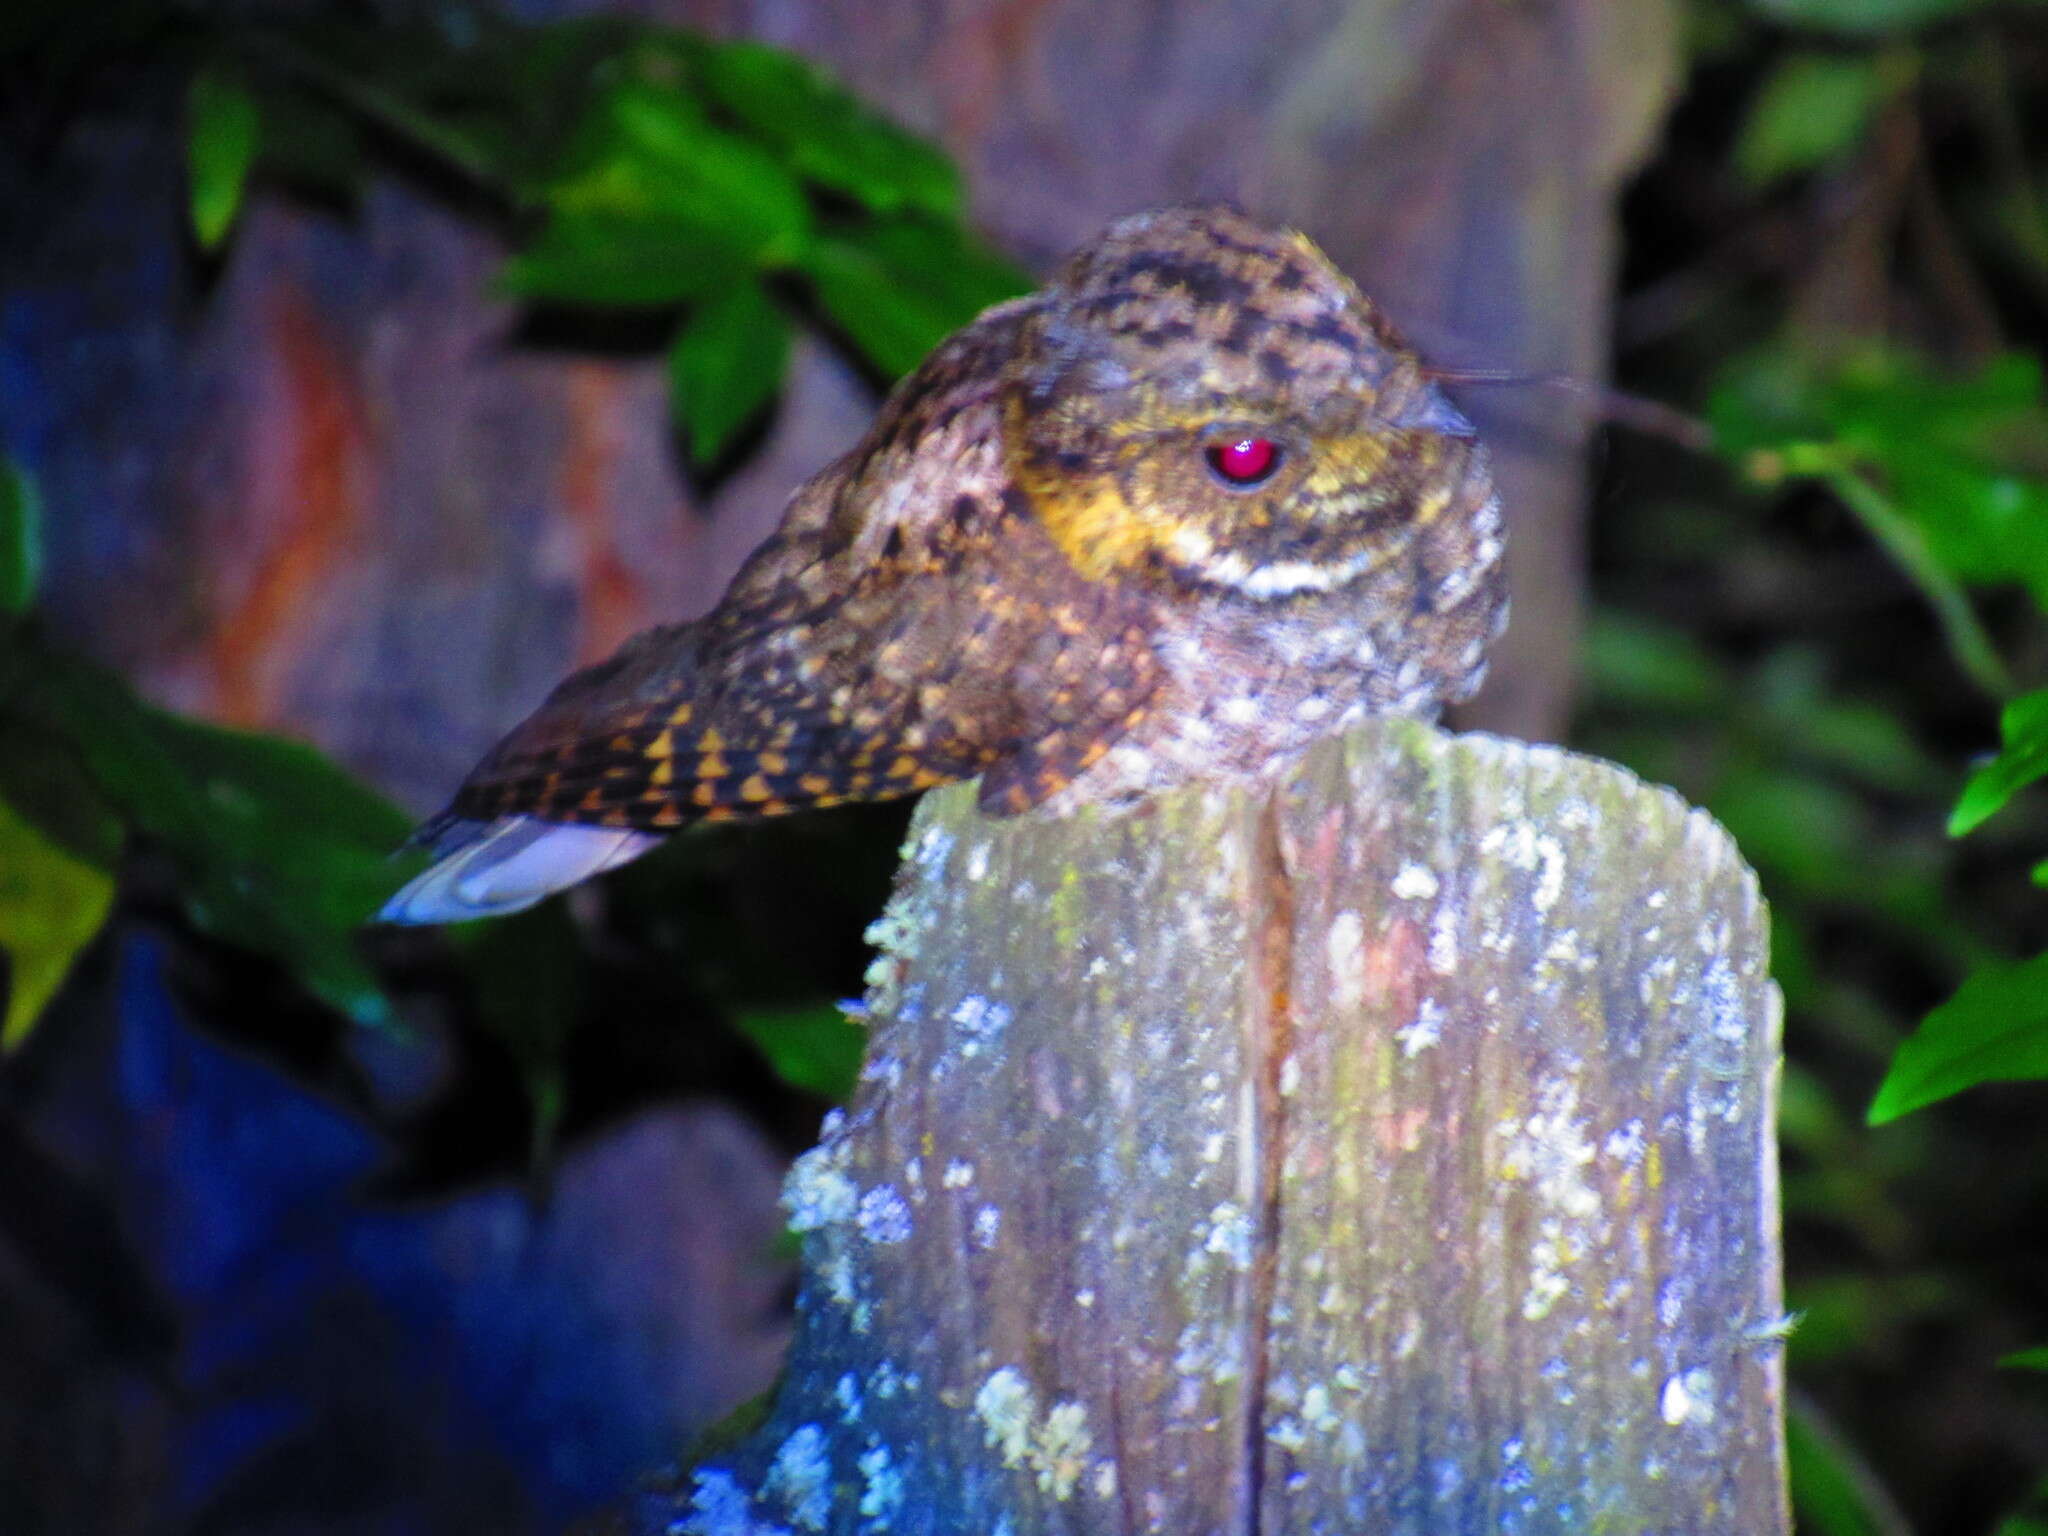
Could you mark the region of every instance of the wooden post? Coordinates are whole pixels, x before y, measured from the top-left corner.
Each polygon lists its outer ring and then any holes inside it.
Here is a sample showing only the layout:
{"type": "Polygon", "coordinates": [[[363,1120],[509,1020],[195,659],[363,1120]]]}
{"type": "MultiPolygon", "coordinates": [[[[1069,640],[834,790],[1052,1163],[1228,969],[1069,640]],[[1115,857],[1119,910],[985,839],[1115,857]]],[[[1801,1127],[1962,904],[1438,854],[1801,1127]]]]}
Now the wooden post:
{"type": "Polygon", "coordinates": [[[932,795],[919,812],[869,980],[874,1035],[860,1093],[790,1174],[785,1199],[807,1242],[798,1343],[768,1420],[740,1449],[700,1468],[659,1525],[714,1536],[784,1532],[1045,1533],[1783,1533],[1786,1529],[1774,1127],[1779,1003],[1766,973],[1766,917],[1752,877],[1711,819],[1613,766],[1551,749],[1385,721],[1318,749],[1271,792],[1208,788],[1063,821],[987,821],[963,788],[932,795]]]}

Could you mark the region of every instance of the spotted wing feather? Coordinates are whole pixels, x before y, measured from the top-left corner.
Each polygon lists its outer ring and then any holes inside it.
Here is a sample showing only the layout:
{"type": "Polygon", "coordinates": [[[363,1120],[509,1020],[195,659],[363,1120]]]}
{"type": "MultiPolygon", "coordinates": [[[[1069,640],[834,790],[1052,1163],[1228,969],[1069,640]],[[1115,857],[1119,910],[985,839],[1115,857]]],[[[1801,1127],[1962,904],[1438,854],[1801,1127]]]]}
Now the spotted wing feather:
{"type": "Polygon", "coordinates": [[[702,820],[775,813],[872,794],[877,785],[866,754],[854,752],[815,682],[802,676],[801,659],[776,646],[746,657],[715,649],[717,625],[709,620],[645,634],[613,660],[572,676],[476,768],[457,792],[449,814],[464,821],[486,821],[518,815],[565,823],[665,832],[702,820]]]}
{"type": "Polygon", "coordinates": [[[516,909],[547,893],[523,872],[560,870],[554,889],[645,850],[653,836],[709,821],[898,796],[982,774],[984,808],[998,815],[1023,811],[1058,792],[1143,717],[1160,679],[1140,598],[1080,576],[1008,487],[995,455],[986,370],[977,375],[972,332],[943,349],[877,423],[866,449],[820,476],[798,496],[783,529],[750,560],[719,607],[701,621],[646,632],[610,660],[573,675],[479,764],[423,838],[445,857],[385,908],[386,920],[428,922],[516,909]],[[641,840],[535,839],[534,823],[631,833],[641,840]],[[517,856],[522,878],[507,882],[499,861],[517,856]]]}

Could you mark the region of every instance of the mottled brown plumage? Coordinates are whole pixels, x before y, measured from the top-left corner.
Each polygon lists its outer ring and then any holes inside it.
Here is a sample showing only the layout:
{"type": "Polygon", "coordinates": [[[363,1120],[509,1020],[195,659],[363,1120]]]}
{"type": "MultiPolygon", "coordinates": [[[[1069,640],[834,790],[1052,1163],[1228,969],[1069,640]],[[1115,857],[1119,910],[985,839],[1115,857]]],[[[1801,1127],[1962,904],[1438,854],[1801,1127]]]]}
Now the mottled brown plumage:
{"type": "MultiPolygon", "coordinates": [[[[783,522],[707,618],[642,634],[608,662],[574,675],[477,767],[428,834],[451,856],[386,909],[400,921],[506,909],[541,895],[481,878],[505,858],[477,852],[519,818],[654,834],[707,820],[900,795],[979,775],[981,806],[993,815],[1124,799],[1205,775],[1253,775],[1369,713],[1429,714],[1474,687],[1504,611],[1500,519],[1480,446],[1368,301],[1304,237],[1205,206],[1130,217],[1075,254],[1039,293],[993,308],[947,341],[887,399],[862,444],[799,489],[783,522]],[[1254,439],[1278,450],[1266,478],[1236,485],[1218,470],[1219,445],[1254,439]]],[[[648,845],[624,836],[589,845],[538,883],[564,884],[648,845]]],[[[541,834],[528,825],[505,848],[530,846],[541,834]]]]}

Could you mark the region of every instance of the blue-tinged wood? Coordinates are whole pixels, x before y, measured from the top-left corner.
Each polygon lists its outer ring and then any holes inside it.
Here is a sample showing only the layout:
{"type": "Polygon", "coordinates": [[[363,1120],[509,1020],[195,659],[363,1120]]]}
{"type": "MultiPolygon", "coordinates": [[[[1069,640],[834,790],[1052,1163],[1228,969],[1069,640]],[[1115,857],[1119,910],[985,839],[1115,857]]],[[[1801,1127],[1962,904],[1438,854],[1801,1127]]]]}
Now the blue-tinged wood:
{"type": "Polygon", "coordinates": [[[1274,797],[1211,789],[1059,822],[982,820],[968,792],[941,792],[921,810],[872,976],[874,1035],[860,1093],[789,1177],[785,1202],[807,1237],[799,1338],[784,1388],[764,1429],[653,1512],[686,1532],[1096,1533],[1770,1533],[1786,1531],[1774,1123],[1779,1021],[1762,904],[1727,835],[1703,813],[1607,764],[1549,749],[1384,723],[1317,750],[1274,797]]]}

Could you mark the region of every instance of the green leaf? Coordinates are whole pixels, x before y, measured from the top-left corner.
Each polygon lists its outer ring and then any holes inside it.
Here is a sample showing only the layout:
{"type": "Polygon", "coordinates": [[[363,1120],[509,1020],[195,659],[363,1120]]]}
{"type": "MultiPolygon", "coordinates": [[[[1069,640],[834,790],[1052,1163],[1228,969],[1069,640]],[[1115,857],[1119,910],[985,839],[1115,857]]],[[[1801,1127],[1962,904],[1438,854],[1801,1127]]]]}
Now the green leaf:
{"type": "Polygon", "coordinates": [[[532,1110],[529,1169],[538,1175],[550,1163],[566,1102],[565,1042],[583,1006],[586,984],[585,955],[576,930],[559,901],[492,921],[461,925],[452,936],[470,974],[482,1020],[515,1061],[532,1110]]]}
{"type": "Polygon", "coordinates": [[[1736,142],[1733,155],[1736,168],[1751,185],[1761,187],[1790,174],[1808,170],[1849,150],[1862,138],[1888,87],[1877,58],[1869,55],[1841,55],[1801,52],[1786,56],[1762,86],[1736,142]]]}
{"type": "MultiPolygon", "coordinates": [[[[1791,902],[1774,911],[1770,931],[1770,972],[1782,991],[1786,1008],[1803,1013],[1821,1006],[1826,989],[1813,954],[1813,942],[1805,909],[1791,902]]],[[[1781,1086],[1781,1116],[1793,1098],[1793,1089],[1781,1086]]],[[[1792,1082],[1789,1070],[1783,1083],[1792,1082]]]]}
{"type": "MultiPolygon", "coordinates": [[[[2048,1476],[2037,1480],[2031,1490],[2020,1502],[2023,1511],[2006,1518],[1996,1528],[1992,1536],[2048,1536],[2048,1476]]],[[[2048,1356],[2048,1349],[2023,1352],[2028,1356],[2048,1356]]],[[[2000,1364],[2013,1363],[2013,1356],[2000,1364]]],[[[2030,1368],[2043,1368],[2028,1361],[2030,1368]]]]}
{"type": "Polygon", "coordinates": [[[1905,1528],[1871,1468],[1811,1407],[1803,1402],[1795,1403],[1786,1421],[1787,1471],[1790,1495],[1800,1536],[1892,1536],[1905,1528]]]}
{"type": "Polygon", "coordinates": [[[233,224],[243,199],[248,175],[257,155],[261,130],[258,108],[246,85],[235,74],[218,67],[207,67],[194,74],[187,97],[187,159],[190,219],[200,248],[211,252],[219,246],[233,224]]]}
{"type": "Polygon", "coordinates": [[[952,309],[908,284],[873,255],[850,241],[827,237],[816,243],[804,267],[829,318],[880,373],[892,380],[910,372],[955,326],[952,309]]]}
{"type": "Polygon", "coordinates": [[[2024,696],[2006,707],[2001,718],[2002,749],[1997,756],[1973,772],[1950,818],[1948,829],[1950,836],[1963,836],[2003,808],[2019,790],[2048,775],[2048,688],[2024,696]]]}
{"type": "Polygon", "coordinates": [[[757,1010],[741,1014],[733,1022],[763,1052],[778,1075],[792,1085],[842,1104],[850,1097],[857,1081],[867,1034],[836,1005],[827,1004],[797,1009],[757,1010]]]}
{"type": "Polygon", "coordinates": [[[1589,691],[1602,703],[1694,713],[1724,706],[1731,688],[1724,666],[1693,636],[1680,629],[1607,609],[1597,610],[1588,625],[1583,642],[1583,662],[1589,691]]]}
{"type": "Polygon", "coordinates": [[[986,308],[1030,291],[1034,284],[1025,272],[958,224],[915,217],[878,220],[850,237],[904,281],[926,287],[953,316],[948,329],[966,324],[986,308]]]}
{"type": "Polygon", "coordinates": [[[1728,763],[1703,798],[1706,807],[1723,822],[1759,871],[1773,900],[1820,901],[1881,916],[1905,945],[1960,966],[1976,963],[1987,954],[1968,925],[1958,918],[1941,885],[1941,844],[1897,838],[1878,822],[1868,796],[1836,781],[1786,764],[1782,747],[1743,755],[1728,763]]]}
{"type": "Polygon", "coordinates": [[[110,871],[118,867],[124,844],[124,829],[118,817],[82,771],[79,753],[64,738],[0,711],[0,798],[45,837],[87,864],[110,871]]]}
{"type": "Polygon", "coordinates": [[[1921,748],[1897,713],[1881,706],[1843,699],[1833,694],[1828,661],[1822,652],[1798,643],[1775,647],[1742,685],[1741,701],[1755,703],[1755,725],[1766,729],[1767,750],[1832,769],[1873,786],[1905,794],[1940,794],[1952,779],[1952,771],[1921,748]]]}
{"type": "MultiPolygon", "coordinates": [[[[618,75],[618,57],[629,52],[643,25],[619,14],[590,15],[543,24],[522,24],[494,12],[479,12],[464,23],[476,29],[476,39],[449,54],[444,80],[412,94],[426,100],[495,173],[516,186],[532,186],[543,180],[566,142],[573,142],[579,121],[599,84],[618,75]]],[[[390,69],[387,47],[382,68],[390,69]]]]}
{"type": "Polygon", "coordinates": [[[41,504],[33,484],[15,464],[0,457],[0,614],[21,614],[33,606],[40,583],[43,555],[41,504]]]}
{"type": "Polygon", "coordinates": [[[2032,883],[2038,886],[2048,887],[2048,861],[2044,861],[2033,869],[2030,876],[2032,883]]]}
{"type": "Polygon", "coordinates": [[[2020,582],[2048,608],[2048,482],[2038,470],[2048,459],[2048,408],[2039,360],[2017,353],[1999,356],[1974,374],[1948,376],[1902,353],[1874,352],[1851,359],[1820,381],[1818,404],[1844,449],[1879,472],[1899,511],[1921,531],[1932,553],[1958,577],[1976,582],[2020,582]]]}
{"type": "Polygon", "coordinates": [[[751,278],[712,228],[674,217],[582,213],[552,219],[533,242],[505,262],[495,280],[498,290],[509,295],[570,305],[631,308],[670,306],[712,296],[751,278]]]}
{"type": "Polygon", "coordinates": [[[937,343],[989,305],[1025,290],[1023,274],[959,231],[912,220],[899,220],[819,239],[803,264],[830,319],[878,370],[893,379],[914,369],[937,343]]]}
{"type": "Polygon", "coordinates": [[[1709,405],[1717,443],[1761,481],[1811,477],[1832,489],[1929,597],[1960,666],[1994,697],[2010,693],[2010,678],[1959,583],[2020,583],[2048,611],[2048,476],[2048,413],[2038,360],[2016,353],[2001,356],[1973,375],[1946,376],[1901,353],[1877,351],[1818,369],[1782,353],[1751,360],[1727,373],[1709,405]]]}
{"type": "Polygon", "coordinates": [[[949,221],[959,216],[962,198],[959,175],[945,155],[931,144],[887,122],[804,58],[760,43],[741,41],[705,46],[698,63],[708,97],[747,130],[781,151],[797,174],[885,214],[911,208],[949,221]]]}
{"type": "Polygon", "coordinates": [[[388,857],[408,830],[409,818],[305,744],[191,721],[145,705],[111,675],[69,657],[37,651],[19,655],[0,707],[70,744],[116,815],[167,851],[180,871],[180,901],[195,927],[278,961],[314,993],[359,1022],[378,1025],[389,1019],[389,1003],[355,946],[354,931],[392,891],[404,873],[388,857]]]}
{"type": "Polygon", "coordinates": [[[735,1454],[768,1423],[780,1393],[780,1380],[740,1403],[700,1432],[687,1446],[681,1461],[682,1466],[691,1467],[707,1461],[726,1458],[735,1454]]]}
{"type": "Polygon", "coordinates": [[[1860,1354],[1865,1358],[1897,1349],[1901,1338],[1910,1330],[1962,1309],[1965,1304],[1953,1283],[1933,1274],[1877,1275],[1849,1272],[1801,1282],[1787,1289],[1786,1306],[1801,1319],[1788,1342],[1788,1358],[1795,1372],[1860,1354]]]}
{"type": "Polygon", "coordinates": [[[1899,34],[1987,4],[1989,0],[1748,0],[1752,8],[1765,17],[1783,25],[1858,37],[1899,34]]]}
{"type": "MultiPolygon", "coordinates": [[[[162,823],[168,830],[194,800],[204,809],[205,841],[172,845],[195,878],[183,899],[197,926],[281,960],[309,989],[362,1024],[388,1022],[388,1002],[355,946],[354,930],[370,917],[395,886],[390,855],[409,830],[409,818],[303,743],[216,727],[151,710],[146,723],[186,782],[177,811],[162,823]]],[[[139,826],[149,830],[152,798],[129,797],[139,826]]]]}
{"type": "Polygon", "coordinates": [[[700,105],[674,86],[630,78],[611,85],[581,118],[557,175],[537,189],[550,214],[538,236],[504,265],[498,286],[508,294],[575,305],[649,307],[715,299],[764,270],[791,265],[807,250],[812,235],[810,209],[795,178],[773,153],[707,120],[700,105]]]}
{"type": "Polygon", "coordinates": [[[690,233],[694,245],[714,247],[729,261],[769,268],[794,264],[809,245],[811,212],[797,179],[774,153],[709,121],[696,101],[675,88],[639,80],[624,80],[607,89],[578,128],[567,160],[570,170],[546,186],[544,196],[557,217],[601,215],[619,221],[646,220],[690,233]]]}
{"type": "Polygon", "coordinates": [[[1867,1115],[1870,1125],[1884,1124],[1911,1111],[1983,1083],[2048,1077],[2048,953],[2029,960],[1988,966],[1970,975],[1952,997],[1930,1013],[1900,1048],[1867,1115]]]}
{"type": "Polygon", "coordinates": [[[1718,447],[1734,457],[1775,454],[1778,473],[1819,474],[1824,466],[1859,465],[1881,472],[1890,491],[1936,543],[1961,547],[1981,569],[1958,572],[1979,579],[2027,579],[2048,552],[2048,532],[2035,528],[2029,514],[2035,494],[2048,494],[2037,467],[2048,462],[2048,409],[2039,361],[2020,352],[2000,355],[1973,374],[1945,374],[1900,351],[1873,350],[1821,367],[1787,349],[1753,355],[1725,370],[1712,394],[1708,412],[1718,447]],[[1946,498],[1962,495],[1961,507],[1946,498]]]}
{"type": "Polygon", "coordinates": [[[1867,807],[1861,797],[1828,780],[1767,767],[1729,771],[1708,799],[1708,809],[1727,826],[1746,855],[1775,882],[1805,896],[1849,899],[1874,894],[1862,888],[1869,866],[1856,855],[1869,836],[1867,807]]]}
{"type": "Polygon", "coordinates": [[[668,353],[673,410],[686,431],[691,460],[700,465],[714,463],[726,451],[738,431],[767,408],[782,384],[789,353],[792,326],[760,283],[746,280],[693,309],[668,353]]]}
{"type": "Polygon", "coordinates": [[[278,80],[252,82],[260,117],[260,154],[265,175],[281,184],[344,207],[354,207],[373,166],[360,123],[340,105],[326,97],[278,80]]]}
{"type": "Polygon", "coordinates": [[[1822,381],[1813,367],[1786,347],[1765,348],[1736,360],[1722,370],[1709,397],[1706,413],[1716,446],[1726,456],[1735,459],[1786,449],[1789,445],[1832,437],[1834,431],[1823,408],[1822,381]]]}
{"type": "Polygon", "coordinates": [[[655,162],[666,162],[679,167],[686,165],[709,136],[718,135],[696,98],[672,85],[631,77],[612,85],[597,103],[598,122],[608,126],[609,131],[601,131],[596,142],[607,151],[639,151],[655,162]]]}
{"type": "Polygon", "coordinates": [[[44,833],[5,801],[0,799],[0,949],[6,956],[4,1014],[0,1014],[0,1049],[11,1050],[22,1044],[79,953],[104,926],[116,884],[108,866],[80,856],[44,833]]]}
{"type": "Polygon", "coordinates": [[[2044,610],[2048,610],[2048,482],[1997,468],[1938,448],[1920,452],[1907,440],[1893,438],[1894,450],[1876,456],[1899,509],[1920,529],[1933,556],[1959,579],[1986,584],[2013,582],[2025,586],[2044,610]]]}
{"type": "Polygon", "coordinates": [[[1997,1363],[2000,1368],[2048,1372],[2048,1347],[2038,1347],[2008,1354],[2000,1358],[1997,1363]]]}

